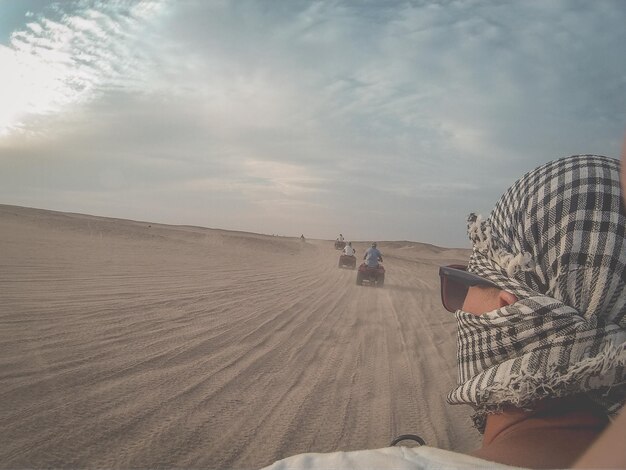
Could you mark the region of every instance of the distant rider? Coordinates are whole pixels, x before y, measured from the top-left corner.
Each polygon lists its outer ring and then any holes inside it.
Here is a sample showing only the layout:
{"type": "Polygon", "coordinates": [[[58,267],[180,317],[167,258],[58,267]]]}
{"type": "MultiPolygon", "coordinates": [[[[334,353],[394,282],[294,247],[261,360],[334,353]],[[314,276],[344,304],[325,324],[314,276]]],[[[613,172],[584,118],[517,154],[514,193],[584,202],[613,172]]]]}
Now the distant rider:
{"type": "Polygon", "coordinates": [[[348,242],[346,246],[344,247],[343,251],[343,255],[351,256],[355,256],[355,251],[351,244],[351,242],[348,242]]]}
{"type": "Polygon", "coordinates": [[[382,254],[377,248],[376,241],[371,246],[365,253],[364,258],[368,267],[373,268],[378,268],[378,261],[383,262],[382,254]]]}
{"type": "Polygon", "coordinates": [[[337,241],[343,242],[344,240],[344,238],[342,234],[340,232],[338,239],[337,237],[337,241]]]}

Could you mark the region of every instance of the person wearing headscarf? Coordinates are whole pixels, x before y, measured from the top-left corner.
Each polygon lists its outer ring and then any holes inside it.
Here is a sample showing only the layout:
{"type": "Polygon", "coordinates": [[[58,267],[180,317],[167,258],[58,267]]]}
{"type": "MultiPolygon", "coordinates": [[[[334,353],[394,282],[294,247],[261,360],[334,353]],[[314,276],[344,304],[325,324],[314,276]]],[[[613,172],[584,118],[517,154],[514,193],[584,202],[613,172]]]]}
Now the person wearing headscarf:
{"type": "Polygon", "coordinates": [[[619,161],[601,156],[581,155],[550,162],[524,175],[501,198],[487,219],[475,214],[468,217],[468,233],[474,247],[466,271],[488,282],[490,286],[470,286],[461,308],[455,312],[458,325],[458,361],[459,385],[448,394],[448,403],[473,406],[475,427],[485,434],[482,448],[473,454],[490,460],[514,465],[563,467],[570,464],[587,448],[606,426],[608,417],[615,414],[626,402],[626,215],[620,198],[619,161]]]}
{"type": "MultiPolygon", "coordinates": [[[[326,468],[396,468],[401,469],[460,468],[563,468],[573,465],[581,454],[590,458],[582,461],[592,467],[603,465],[597,453],[583,454],[608,425],[608,419],[622,408],[626,400],[626,214],[621,199],[618,160],[599,156],[580,155],[549,162],[524,175],[501,198],[487,219],[472,213],[468,219],[468,233],[474,247],[467,267],[441,267],[442,300],[446,309],[454,311],[458,326],[458,386],[448,394],[448,403],[470,405],[474,410],[474,424],[484,435],[483,446],[470,455],[429,447],[396,447],[348,452],[298,454],[272,464],[271,470],[326,468]]],[[[596,448],[602,453],[615,441],[596,448]]]]}

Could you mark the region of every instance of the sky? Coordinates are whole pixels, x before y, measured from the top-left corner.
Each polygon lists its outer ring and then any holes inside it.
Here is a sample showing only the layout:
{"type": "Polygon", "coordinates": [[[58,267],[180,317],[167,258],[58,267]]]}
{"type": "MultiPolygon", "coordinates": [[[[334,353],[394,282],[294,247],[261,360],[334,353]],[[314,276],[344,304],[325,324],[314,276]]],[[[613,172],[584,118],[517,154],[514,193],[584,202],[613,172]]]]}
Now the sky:
{"type": "Polygon", "coordinates": [[[0,203],[172,224],[181,224],[333,240],[341,233],[349,240],[409,240],[449,247],[469,247],[465,219],[470,211],[487,215],[500,196],[515,180],[542,163],[573,154],[599,154],[618,158],[626,124],[626,0],[527,0],[353,1],[211,0],[79,1],[0,0],[0,203]]]}

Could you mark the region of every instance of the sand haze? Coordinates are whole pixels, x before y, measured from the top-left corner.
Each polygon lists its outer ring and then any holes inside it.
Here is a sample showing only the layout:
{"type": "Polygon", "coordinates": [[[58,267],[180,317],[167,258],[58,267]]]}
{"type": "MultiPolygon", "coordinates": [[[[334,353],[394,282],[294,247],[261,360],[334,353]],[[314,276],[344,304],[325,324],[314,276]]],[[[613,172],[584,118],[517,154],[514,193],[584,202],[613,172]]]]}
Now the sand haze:
{"type": "MultiPolygon", "coordinates": [[[[455,321],[439,304],[438,265],[467,260],[468,252],[409,242],[379,242],[388,272],[384,288],[357,287],[355,271],[337,268],[338,253],[330,240],[306,240],[184,226],[172,226],[0,205],[0,341],[2,352],[0,359],[0,459],[3,467],[157,467],[257,468],[293,454],[385,447],[397,434],[417,433],[433,446],[466,451],[477,445],[480,435],[470,427],[469,408],[447,406],[444,395],[456,382],[455,321]]],[[[356,242],[357,256],[362,256],[367,242],[356,242]]]]}

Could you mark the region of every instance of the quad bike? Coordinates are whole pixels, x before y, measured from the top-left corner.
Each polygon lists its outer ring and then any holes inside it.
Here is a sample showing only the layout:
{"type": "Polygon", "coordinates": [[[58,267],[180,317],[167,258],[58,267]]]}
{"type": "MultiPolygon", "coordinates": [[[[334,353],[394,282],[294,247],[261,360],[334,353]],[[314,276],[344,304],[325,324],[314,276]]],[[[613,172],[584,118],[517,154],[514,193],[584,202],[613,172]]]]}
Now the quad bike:
{"type": "Polygon", "coordinates": [[[385,274],[385,270],[382,264],[379,264],[376,268],[368,267],[366,263],[362,263],[359,267],[357,272],[356,285],[363,285],[363,282],[367,282],[370,286],[374,286],[381,287],[384,285],[385,274]]]}
{"type": "Polygon", "coordinates": [[[336,240],[334,246],[336,250],[341,250],[345,247],[346,243],[347,242],[343,241],[336,240]]]}
{"type": "Polygon", "coordinates": [[[338,267],[340,268],[347,267],[351,269],[355,269],[356,267],[356,258],[354,255],[350,255],[342,254],[339,258],[338,267]]]}

